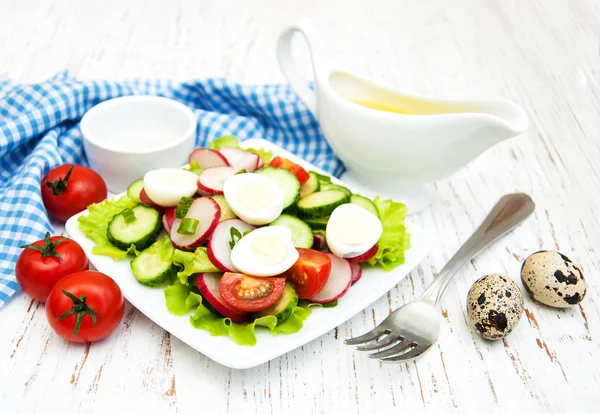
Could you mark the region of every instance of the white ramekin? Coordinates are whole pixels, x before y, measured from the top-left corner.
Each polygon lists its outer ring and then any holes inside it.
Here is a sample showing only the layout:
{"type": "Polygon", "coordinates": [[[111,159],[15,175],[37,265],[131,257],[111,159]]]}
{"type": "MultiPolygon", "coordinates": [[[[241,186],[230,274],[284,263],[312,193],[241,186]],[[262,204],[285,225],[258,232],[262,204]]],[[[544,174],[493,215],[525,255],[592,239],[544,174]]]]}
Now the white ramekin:
{"type": "Polygon", "coordinates": [[[180,167],[186,163],[189,155],[195,146],[197,123],[196,117],[190,108],[172,99],[154,96],[127,96],[107,100],[91,108],[83,117],[80,124],[85,152],[91,168],[98,172],[104,179],[109,190],[115,193],[123,192],[131,182],[141,178],[150,170],[167,167],[180,167]]]}

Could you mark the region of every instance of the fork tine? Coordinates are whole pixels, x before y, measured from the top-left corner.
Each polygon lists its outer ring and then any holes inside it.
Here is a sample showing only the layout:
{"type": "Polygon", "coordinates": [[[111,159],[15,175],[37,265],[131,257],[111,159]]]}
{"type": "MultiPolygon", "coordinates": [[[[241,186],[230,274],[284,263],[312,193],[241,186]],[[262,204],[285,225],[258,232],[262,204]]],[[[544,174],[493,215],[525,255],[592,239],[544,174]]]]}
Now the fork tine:
{"type": "Polygon", "coordinates": [[[400,336],[396,334],[391,334],[373,343],[362,346],[358,346],[356,349],[359,351],[370,351],[382,348],[391,345],[398,340],[400,336]]]}
{"type": "Polygon", "coordinates": [[[357,345],[365,343],[373,340],[378,338],[387,332],[377,327],[372,330],[364,334],[357,337],[352,338],[348,338],[343,342],[347,345],[357,345]]]}
{"type": "Polygon", "coordinates": [[[407,352],[402,354],[381,359],[381,362],[392,363],[407,361],[418,357],[430,348],[420,347],[422,346],[417,346],[407,352]]]}
{"type": "Polygon", "coordinates": [[[410,349],[414,343],[409,341],[404,340],[396,345],[388,349],[378,352],[373,353],[368,355],[369,358],[382,358],[389,357],[394,355],[398,355],[398,354],[410,349]]]}

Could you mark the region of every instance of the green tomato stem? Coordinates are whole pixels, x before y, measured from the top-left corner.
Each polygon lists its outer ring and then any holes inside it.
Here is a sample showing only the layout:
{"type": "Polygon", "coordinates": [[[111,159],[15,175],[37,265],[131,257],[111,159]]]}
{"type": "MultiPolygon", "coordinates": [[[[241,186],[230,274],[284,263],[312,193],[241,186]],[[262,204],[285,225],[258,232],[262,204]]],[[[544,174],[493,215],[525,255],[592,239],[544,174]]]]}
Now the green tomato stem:
{"type": "Polygon", "coordinates": [[[102,322],[102,316],[90,307],[86,302],[86,295],[81,295],[79,299],[71,293],[61,288],[62,292],[73,301],[73,307],[66,312],[59,316],[56,320],[61,320],[72,314],[76,314],[76,321],[73,334],[75,338],[80,328],[81,322],[84,316],[87,314],[91,317],[93,326],[96,326],[96,317],[99,317],[102,322]]]}
{"type": "Polygon", "coordinates": [[[57,245],[62,242],[68,240],[67,238],[61,238],[52,243],[50,235],[48,231],[45,236],[44,242],[44,246],[38,246],[33,244],[20,246],[20,248],[37,250],[41,252],[42,257],[55,257],[62,261],[62,258],[59,253],[55,251],[57,245]]]}
{"type": "Polygon", "coordinates": [[[44,184],[50,188],[55,196],[57,196],[61,194],[67,190],[67,184],[75,165],[73,164],[66,174],[64,178],[59,178],[53,182],[46,181],[44,184]]]}

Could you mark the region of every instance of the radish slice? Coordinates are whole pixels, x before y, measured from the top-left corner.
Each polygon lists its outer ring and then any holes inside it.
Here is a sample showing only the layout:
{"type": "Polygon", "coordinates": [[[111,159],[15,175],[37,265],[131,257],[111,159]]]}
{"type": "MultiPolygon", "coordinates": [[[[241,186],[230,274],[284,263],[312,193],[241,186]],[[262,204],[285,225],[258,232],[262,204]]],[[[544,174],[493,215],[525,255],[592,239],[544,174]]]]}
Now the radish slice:
{"type": "Polygon", "coordinates": [[[228,166],[230,165],[225,157],[218,151],[206,148],[198,148],[192,152],[189,156],[189,163],[196,162],[200,168],[205,169],[211,168],[213,167],[228,166]]]}
{"type": "Polygon", "coordinates": [[[257,167],[256,165],[256,170],[257,170],[264,167],[264,163],[262,159],[263,158],[259,156],[258,158],[257,167]]]}
{"type": "Polygon", "coordinates": [[[229,307],[223,300],[219,292],[219,282],[222,275],[221,273],[201,273],[196,277],[195,282],[197,287],[204,299],[223,316],[232,320],[232,321],[237,323],[245,321],[248,317],[248,313],[237,311],[229,307]]]}
{"type": "Polygon", "coordinates": [[[217,225],[219,221],[221,214],[220,208],[216,202],[210,197],[202,197],[195,199],[187,213],[186,218],[198,219],[199,223],[193,235],[185,235],[177,232],[181,219],[175,218],[171,226],[170,233],[171,240],[174,246],[182,250],[193,250],[209,238],[217,225]]]}
{"type": "Polygon", "coordinates": [[[164,214],[162,219],[162,223],[164,228],[167,233],[170,233],[172,225],[175,219],[175,214],[176,208],[171,208],[166,210],[164,214]]]}
{"type": "Polygon", "coordinates": [[[149,198],[144,188],[142,188],[139,197],[142,204],[149,206],[155,209],[160,212],[164,212],[165,208],[157,204],[149,198]]]}
{"type": "Polygon", "coordinates": [[[236,171],[245,170],[249,173],[255,171],[259,163],[260,158],[257,154],[234,148],[222,148],[218,151],[226,158],[230,165],[236,169],[236,171]]]}
{"type": "Polygon", "coordinates": [[[313,236],[313,249],[322,251],[327,249],[326,238],[325,240],[325,235],[318,233],[314,233],[313,236]]]}
{"type": "Polygon", "coordinates": [[[361,263],[366,261],[373,257],[377,252],[378,250],[378,244],[376,244],[364,253],[355,257],[347,258],[345,259],[353,263],[361,263]]]}
{"type": "MultiPolygon", "coordinates": [[[[230,243],[232,239],[231,230],[233,228],[237,229],[242,236],[245,232],[254,230],[255,227],[239,219],[234,218],[221,221],[216,227],[207,245],[207,251],[209,259],[216,267],[224,272],[236,272],[238,271],[231,260],[231,250],[230,243]]],[[[234,241],[238,241],[237,237],[234,241]]]]}
{"type": "Polygon", "coordinates": [[[198,177],[197,185],[200,190],[212,195],[223,194],[223,189],[225,181],[234,175],[237,171],[234,167],[226,166],[214,167],[203,170],[198,177]]]}
{"type": "Polygon", "coordinates": [[[362,276],[362,267],[360,263],[351,263],[352,273],[352,280],[351,285],[355,284],[362,276]]]}
{"type": "Polygon", "coordinates": [[[322,290],[314,296],[308,299],[312,302],[324,304],[336,300],[342,296],[343,296],[350,286],[352,281],[352,269],[350,263],[346,260],[329,253],[328,255],[331,259],[332,263],[331,271],[328,279],[322,290]]]}

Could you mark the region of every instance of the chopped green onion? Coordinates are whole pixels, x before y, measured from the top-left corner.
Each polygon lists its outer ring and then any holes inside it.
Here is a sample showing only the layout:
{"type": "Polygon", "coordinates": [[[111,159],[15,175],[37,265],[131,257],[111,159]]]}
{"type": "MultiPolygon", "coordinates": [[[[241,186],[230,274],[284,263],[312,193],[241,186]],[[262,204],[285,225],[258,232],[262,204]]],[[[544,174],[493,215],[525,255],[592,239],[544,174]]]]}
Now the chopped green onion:
{"type": "Polygon", "coordinates": [[[191,197],[182,197],[176,208],[175,217],[179,219],[183,219],[186,215],[193,202],[193,198],[191,197]]]}
{"type": "Polygon", "coordinates": [[[127,208],[120,214],[123,216],[125,223],[131,223],[135,221],[136,219],[135,213],[134,212],[132,208],[127,208]]]}
{"type": "Polygon", "coordinates": [[[196,219],[190,218],[183,218],[177,230],[177,233],[185,235],[191,235],[195,234],[197,228],[200,222],[196,219]]]}
{"type": "Polygon", "coordinates": [[[231,227],[230,230],[230,234],[231,238],[229,242],[230,249],[234,249],[233,248],[239,239],[241,239],[242,235],[239,231],[239,230],[234,227],[231,227]]]}
{"type": "Polygon", "coordinates": [[[240,170],[233,175],[243,174],[246,173],[246,169],[242,169],[240,170]]]}
{"type": "Polygon", "coordinates": [[[230,230],[230,234],[231,238],[229,242],[230,249],[234,249],[233,248],[238,241],[244,236],[251,232],[251,230],[246,231],[242,234],[237,228],[231,226],[230,230]]]}

